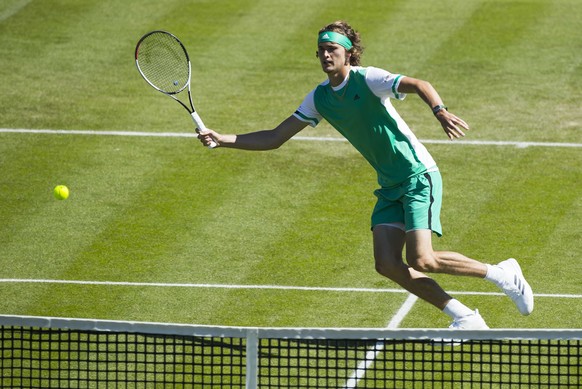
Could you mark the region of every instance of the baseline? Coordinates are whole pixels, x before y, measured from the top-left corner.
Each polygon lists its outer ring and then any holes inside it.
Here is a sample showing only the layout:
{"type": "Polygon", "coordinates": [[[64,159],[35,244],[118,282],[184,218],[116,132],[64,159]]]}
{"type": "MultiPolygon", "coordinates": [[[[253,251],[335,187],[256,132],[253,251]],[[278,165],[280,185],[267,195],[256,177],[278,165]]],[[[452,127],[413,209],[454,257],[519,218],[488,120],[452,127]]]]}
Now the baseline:
{"type": "MultiPolygon", "coordinates": [[[[178,283],[144,282],[110,281],[71,280],[2,278],[0,284],[21,283],[87,285],[118,286],[147,287],[165,287],[188,288],[206,288],[229,289],[253,289],[276,290],[318,291],[331,292],[350,292],[373,293],[408,293],[406,290],[397,288],[368,288],[346,287],[320,287],[300,286],[278,285],[257,285],[194,283],[178,283]]],[[[455,291],[447,291],[447,293],[459,295],[505,296],[502,292],[455,291]]],[[[563,294],[541,293],[534,293],[535,297],[582,299],[582,294],[563,294]]]]}

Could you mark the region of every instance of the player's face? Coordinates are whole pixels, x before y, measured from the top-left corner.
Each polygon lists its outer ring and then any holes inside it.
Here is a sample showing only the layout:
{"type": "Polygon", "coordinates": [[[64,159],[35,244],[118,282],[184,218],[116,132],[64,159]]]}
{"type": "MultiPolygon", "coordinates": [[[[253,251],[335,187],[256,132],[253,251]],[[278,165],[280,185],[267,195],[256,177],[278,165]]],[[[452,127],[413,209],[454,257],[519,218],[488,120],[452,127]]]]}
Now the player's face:
{"type": "Polygon", "coordinates": [[[347,52],[344,47],[334,43],[330,42],[323,42],[318,45],[317,57],[319,58],[323,71],[328,74],[340,72],[343,68],[347,66],[349,62],[348,61],[347,52]]]}

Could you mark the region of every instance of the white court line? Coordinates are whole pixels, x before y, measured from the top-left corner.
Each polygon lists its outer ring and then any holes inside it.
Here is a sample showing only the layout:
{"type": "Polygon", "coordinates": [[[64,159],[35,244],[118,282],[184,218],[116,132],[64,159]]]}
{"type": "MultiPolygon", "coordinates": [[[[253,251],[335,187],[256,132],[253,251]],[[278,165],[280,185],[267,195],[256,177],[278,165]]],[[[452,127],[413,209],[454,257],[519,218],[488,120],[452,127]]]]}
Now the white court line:
{"type": "Polygon", "coordinates": [[[61,135],[78,135],[101,136],[116,136],[139,137],[176,137],[197,138],[197,133],[176,133],[170,132],[156,133],[157,132],[110,131],[74,130],[44,129],[14,129],[0,128],[0,133],[38,134],[61,135]]]}
{"type": "MultiPolygon", "coordinates": [[[[419,139],[421,143],[430,144],[464,145],[510,146],[519,148],[536,147],[563,147],[580,148],[582,147],[582,143],[543,142],[515,141],[504,141],[482,140],[469,140],[457,139],[453,141],[441,139],[419,139]]],[[[296,136],[291,139],[307,141],[326,141],[347,142],[346,138],[330,137],[312,137],[296,136]]]]}
{"type": "MultiPolygon", "coordinates": [[[[352,374],[344,386],[345,389],[351,389],[356,388],[359,382],[365,375],[367,370],[375,361],[379,353],[381,353],[385,347],[385,342],[378,341],[367,353],[363,361],[361,361],[356,370],[352,374]]],[[[399,327],[401,322],[410,311],[415,303],[418,299],[418,297],[410,293],[409,296],[388,324],[387,328],[391,329],[395,329],[399,327]]]]}
{"type": "Polygon", "coordinates": [[[410,293],[406,300],[400,308],[399,310],[390,321],[386,327],[390,329],[395,329],[399,327],[401,322],[410,311],[415,303],[418,299],[418,297],[410,293]]]}
{"type": "MultiPolygon", "coordinates": [[[[397,288],[362,288],[340,287],[320,287],[298,286],[272,285],[212,284],[206,283],[178,283],[144,282],[108,281],[72,280],[44,279],[32,279],[4,278],[0,280],[0,284],[19,283],[58,284],[83,285],[112,286],[151,287],[201,288],[228,289],[253,289],[276,290],[314,291],[335,292],[349,292],[372,293],[408,293],[406,290],[397,288]]],[[[452,291],[447,291],[447,293],[457,295],[505,296],[502,292],[452,291]]],[[[567,298],[578,299],[582,299],[582,294],[559,294],[535,293],[535,297],[567,298]]]]}
{"type": "MultiPolygon", "coordinates": [[[[193,133],[161,132],[163,133],[149,132],[117,131],[68,130],[50,129],[16,129],[0,128],[0,133],[46,134],[61,135],[80,135],[103,136],[153,137],[173,137],[196,138],[197,134],[193,133]]],[[[550,142],[509,141],[477,140],[457,140],[453,141],[440,139],[421,139],[421,143],[432,144],[469,145],[504,146],[511,146],[519,148],[536,147],[557,147],[582,148],[582,143],[550,142]]],[[[334,142],[346,142],[346,138],[334,137],[320,137],[294,136],[292,140],[305,141],[334,142]]]]}

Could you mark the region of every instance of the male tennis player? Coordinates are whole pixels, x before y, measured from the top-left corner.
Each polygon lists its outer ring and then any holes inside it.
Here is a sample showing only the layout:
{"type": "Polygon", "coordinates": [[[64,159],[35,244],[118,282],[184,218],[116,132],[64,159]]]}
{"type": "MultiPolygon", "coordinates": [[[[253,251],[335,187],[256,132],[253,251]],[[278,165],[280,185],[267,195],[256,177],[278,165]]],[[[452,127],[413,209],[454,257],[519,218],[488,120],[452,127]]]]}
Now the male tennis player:
{"type": "Polygon", "coordinates": [[[389,98],[403,100],[408,93],[417,94],[429,107],[451,140],[464,136],[469,127],[463,120],[448,111],[441,98],[429,82],[371,67],[361,67],[360,62],[362,51],[359,34],[343,21],[337,21],[321,29],[318,36],[317,58],[328,78],[309,93],[296,111],[273,129],[238,135],[223,135],[212,130],[200,131],[199,138],[206,147],[214,139],[220,147],[250,150],[276,149],[308,125],[314,127],[324,118],[351,143],[376,170],[380,187],[374,192],[378,199],[371,217],[376,271],[412,293],[430,303],[452,318],[451,328],[464,329],[488,329],[478,310],[472,310],[448,294],[432,279],[424,274],[432,272],[484,278],[494,283],[510,297],[524,316],[530,314],[534,306],[533,294],[516,260],[511,258],[496,265],[488,265],[454,252],[434,251],[432,247],[432,232],[441,235],[440,213],[442,192],[441,176],[434,160],[393,107],[389,98]],[[401,254],[406,245],[406,264],[401,254]]]}

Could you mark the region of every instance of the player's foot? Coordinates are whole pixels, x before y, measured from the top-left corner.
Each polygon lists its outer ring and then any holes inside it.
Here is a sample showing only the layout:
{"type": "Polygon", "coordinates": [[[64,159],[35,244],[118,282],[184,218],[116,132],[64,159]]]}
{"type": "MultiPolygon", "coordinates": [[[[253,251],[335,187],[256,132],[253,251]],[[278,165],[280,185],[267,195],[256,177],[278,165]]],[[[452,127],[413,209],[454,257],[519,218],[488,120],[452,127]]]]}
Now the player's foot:
{"type": "Polygon", "coordinates": [[[517,261],[513,257],[501,262],[497,266],[503,269],[506,275],[506,279],[499,285],[505,294],[511,298],[522,315],[528,315],[534,310],[534,297],[533,292],[530,286],[523,276],[521,269],[517,261]]]}
{"type": "Polygon", "coordinates": [[[471,314],[454,320],[449,327],[450,329],[471,330],[475,330],[490,329],[487,325],[477,309],[471,314]]]}

